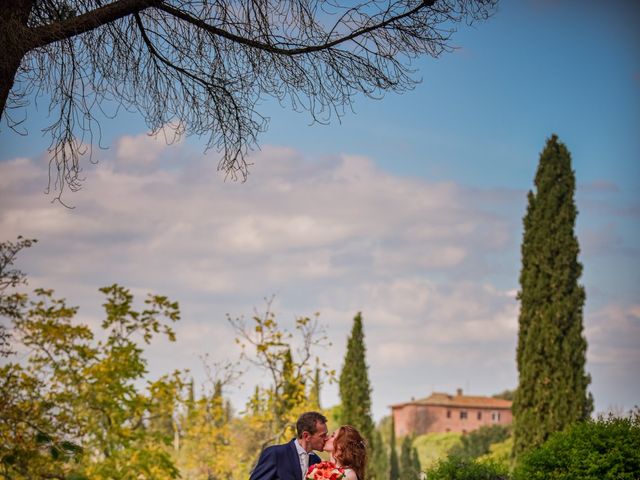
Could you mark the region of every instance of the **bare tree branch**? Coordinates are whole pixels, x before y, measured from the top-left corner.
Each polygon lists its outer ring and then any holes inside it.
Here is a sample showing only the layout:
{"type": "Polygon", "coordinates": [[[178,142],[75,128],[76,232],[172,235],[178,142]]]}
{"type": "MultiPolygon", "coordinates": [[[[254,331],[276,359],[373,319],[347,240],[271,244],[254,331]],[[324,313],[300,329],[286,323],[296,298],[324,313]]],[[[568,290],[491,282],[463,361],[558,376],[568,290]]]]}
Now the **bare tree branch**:
{"type": "MultiPolygon", "coordinates": [[[[281,48],[275,45],[270,44],[257,41],[234,34],[206,23],[182,11],[164,3],[160,3],[157,8],[190,23],[199,28],[232,41],[272,53],[284,55],[301,55],[328,49],[332,48],[361,36],[379,29],[382,29],[395,22],[399,21],[416,13],[423,8],[431,7],[435,2],[435,0],[425,0],[412,9],[365,28],[360,28],[355,30],[349,34],[325,43],[323,43],[296,48],[281,48]]],[[[333,31],[342,21],[338,21],[334,26],[331,31],[333,31]]]]}
{"type": "Polygon", "coordinates": [[[345,114],[358,94],[379,99],[388,91],[401,93],[414,87],[418,81],[411,62],[421,54],[436,57],[452,49],[450,42],[458,23],[485,20],[494,12],[498,0],[363,0],[358,3],[339,0],[262,0],[258,1],[206,0],[8,0],[0,3],[0,41],[6,52],[0,63],[0,113],[9,127],[23,134],[24,109],[35,98],[46,97],[53,122],[43,130],[50,138],[50,186],[60,200],[65,188],[74,191],[81,187],[83,179],[81,161],[85,154],[93,162],[93,149],[101,144],[100,119],[115,116],[121,108],[141,114],[152,133],[168,128],[179,134],[205,136],[207,149],[214,148],[222,153],[218,169],[231,178],[246,179],[248,173],[247,152],[257,146],[258,135],[267,128],[267,120],[257,109],[264,98],[272,98],[297,111],[307,111],[314,122],[326,123],[345,114]]]}
{"type": "Polygon", "coordinates": [[[124,17],[134,14],[151,6],[161,4],[163,0],[119,0],[107,5],[96,8],[96,9],[60,22],[56,22],[30,29],[29,35],[30,39],[26,45],[28,50],[45,46],[51,43],[72,38],[73,37],[90,31],[124,17]]]}

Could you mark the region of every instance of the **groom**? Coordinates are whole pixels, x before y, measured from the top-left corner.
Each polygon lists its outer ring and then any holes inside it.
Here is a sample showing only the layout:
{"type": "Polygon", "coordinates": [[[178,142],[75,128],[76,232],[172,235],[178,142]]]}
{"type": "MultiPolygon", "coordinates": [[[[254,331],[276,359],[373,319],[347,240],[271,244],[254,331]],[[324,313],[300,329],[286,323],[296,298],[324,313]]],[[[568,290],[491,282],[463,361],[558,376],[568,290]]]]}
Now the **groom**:
{"type": "Polygon", "coordinates": [[[299,417],[296,423],[297,437],[286,444],[271,446],[262,451],[257,464],[251,473],[250,480],[303,480],[309,466],[321,462],[320,457],[311,450],[322,450],[327,438],[327,418],[317,412],[306,412],[299,417]]]}

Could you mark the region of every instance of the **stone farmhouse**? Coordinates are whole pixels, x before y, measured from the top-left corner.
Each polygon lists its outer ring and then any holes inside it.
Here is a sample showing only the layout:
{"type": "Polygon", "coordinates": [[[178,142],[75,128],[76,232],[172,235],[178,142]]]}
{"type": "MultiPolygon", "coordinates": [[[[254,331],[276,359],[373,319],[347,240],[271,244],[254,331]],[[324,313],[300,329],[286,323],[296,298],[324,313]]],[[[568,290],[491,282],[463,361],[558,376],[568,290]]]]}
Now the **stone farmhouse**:
{"type": "Polygon", "coordinates": [[[453,432],[468,433],[482,426],[496,424],[507,425],[512,422],[511,401],[491,397],[463,395],[462,389],[458,389],[456,395],[435,392],[427,398],[391,405],[395,428],[395,433],[398,438],[410,434],[418,435],[435,432],[453,432]]]}

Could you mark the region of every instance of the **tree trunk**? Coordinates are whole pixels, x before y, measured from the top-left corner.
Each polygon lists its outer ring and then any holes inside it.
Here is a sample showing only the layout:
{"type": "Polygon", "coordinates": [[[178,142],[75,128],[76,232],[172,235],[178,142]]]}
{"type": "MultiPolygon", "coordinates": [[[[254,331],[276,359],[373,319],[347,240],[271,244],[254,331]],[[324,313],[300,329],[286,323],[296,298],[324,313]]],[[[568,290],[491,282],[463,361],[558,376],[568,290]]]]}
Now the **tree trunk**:
{"type": "Polygon", "coordinates": [[[9,94],[14,83],[15,76],[22,60],[27,51],[26,47],[29,33],[27,22],[35,0],[2,0],[0,4],[0,45],[2,49],[0,60],[0,120],[3,116],[9,94]]]}

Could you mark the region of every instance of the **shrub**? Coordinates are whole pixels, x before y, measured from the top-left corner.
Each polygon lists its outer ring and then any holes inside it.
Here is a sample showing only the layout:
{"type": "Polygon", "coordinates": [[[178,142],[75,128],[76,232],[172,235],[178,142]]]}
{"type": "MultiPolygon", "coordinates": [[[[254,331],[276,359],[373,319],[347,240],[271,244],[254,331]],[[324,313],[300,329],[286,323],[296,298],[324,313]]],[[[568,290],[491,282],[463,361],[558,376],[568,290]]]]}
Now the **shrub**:
{"type": "Polygon", "coordinates": [[[513,446],[513,437],[511,436],[502,442],[491,444],[489,453],[478,457],[478,461],[491,461],[503,465],[507,468],[511,467],[512,459],[511,454],[513,446]]]}
{"type": "Polygon", "coordinates": [[[421,435],[415,438],[412,446],[418,451],[418,455],[421,466],[424,469],[428,468],[436,463],[440,459],[446,458],[448,451],[456,444],[460,442],[461,434],[456,432],[449,432],[445,433],[432,433],[421,435]]]}
{"type": "Polygon", "coordinates": [[[482,462],[467,458],[450,456],[444,460],[439,461],[436,465],[427,471],[427,480],[507,480],[508,476],[507,467],[490,461],[482,462]]]}
{"type": "Polygon", "coordinates": [[[540,480],[544,479],[563,480],[577,479],[586,480],[637,480],[640,476],[640,412],[636,410],[629,418],[601,418],[595,421],[581,422],[570,427],[565,431],[554,434],[540,447],[521,457],[514,473],[514,480],[540,480]]]}
{"type": "Polygon", "coordinates": [[[490,452],[490,445],[501,442],[509,438],[510,428],[504,425],[487,425],[475,430],[461,438],[461,443],[453,446],[449,452],[450,456],[476,458],[490,452]]]}

